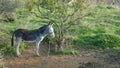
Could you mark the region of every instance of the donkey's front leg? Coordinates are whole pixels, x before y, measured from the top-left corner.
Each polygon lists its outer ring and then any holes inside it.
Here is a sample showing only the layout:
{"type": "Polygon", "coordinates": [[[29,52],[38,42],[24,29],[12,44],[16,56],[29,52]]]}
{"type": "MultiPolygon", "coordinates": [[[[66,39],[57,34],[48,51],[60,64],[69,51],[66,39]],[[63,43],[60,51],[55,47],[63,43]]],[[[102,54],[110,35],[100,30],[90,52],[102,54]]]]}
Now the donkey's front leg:
{"type": "Polygon", "coordinates": [[[41,41],[36,41],[36,48],[35,52],[37,56],[41,56],[39,54],[39,46],[41,41]]]}
{"type": "Polygon", "coordinates": [[[22,41],[21,37],[17,37],[16,40],[16,45],[15,43],[16,49],[16,53],[19,58],[21,55],[19,51],[20,42],[22,41]]]}

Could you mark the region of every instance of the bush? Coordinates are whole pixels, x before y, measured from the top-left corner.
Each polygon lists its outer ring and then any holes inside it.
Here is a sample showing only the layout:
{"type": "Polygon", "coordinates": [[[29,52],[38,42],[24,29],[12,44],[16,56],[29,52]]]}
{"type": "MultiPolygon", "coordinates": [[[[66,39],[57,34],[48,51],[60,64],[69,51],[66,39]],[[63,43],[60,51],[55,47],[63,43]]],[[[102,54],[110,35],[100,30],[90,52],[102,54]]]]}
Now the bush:
{"type": "Polygon", "coordinates": [[[15,54],[15,50],[12,46],[8,45],[9,43],[4,41],[6,41],[6,40],[2,38],[2,40],[0,40],[0,50],[2,51],[2,55],[6,57],[11,56],[15,54]]]}
{"type": "Polygon", "coordinates": [[[107,48],[109,48],[120,47],[120,36],[113,34],[109,34],[103,33],[101,34],[97,34],[94,38],[93,45],[97,46],[104,49],[107,48]]]}
{"type": "Polygon", "coordinates": [[[75,45],[81,44],[82,45],[87,45],[96,46],[96,47],[104,49],[109,48],[120,47],[120,36],[119,35],[111,34],[102,33],[94,35],[89,36],[91,35],[79,36],[79,38],[73,41],[75,45]]]}
{"type": "MultiPolygon", "coordinates": [[[[10,41],[10,40],[6,38],[0,37],[0,51],[1,51],[3,56],[7,58],[7,57],[14,56],[16,54],[15,47],[16,46],[12,47],[10,44],[10,42],[6,42],[6,41],[10,41]]],[[[26,44],[28,43],[20,43],[20,51],[22,51],[27,47],[26,44]]],[[[15,43],[15,42],[14,41],[14,43],[15,43]]]]}

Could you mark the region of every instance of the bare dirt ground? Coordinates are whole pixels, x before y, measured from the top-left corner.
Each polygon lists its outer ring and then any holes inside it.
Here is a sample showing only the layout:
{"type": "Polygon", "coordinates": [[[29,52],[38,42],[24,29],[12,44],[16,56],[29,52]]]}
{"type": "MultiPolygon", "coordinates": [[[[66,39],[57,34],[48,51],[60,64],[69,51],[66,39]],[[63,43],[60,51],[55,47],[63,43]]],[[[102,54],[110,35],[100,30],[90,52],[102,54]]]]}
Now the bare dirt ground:
{"type": "Polygon", "coordinates": [[[22,53],[23,57],[11,57],[7,59],[4,59],[3,62],[5,65],[5,67],[10,68],[120,68],[120,52],[116,52],[111,50],[103,50],[105,51],[101,50],[102,51],[93,49],[91,50],[92,49],[87,50],[89,49],[80,49],[80,54],[78,55],[49,55],[48,57],[48,54],[46,50],[42,48],[46,48],[43,46],[42,45],[40,49],[43,51],[41,51],[41,55],[40,57],[36,57],[34,54],[34,50],[33,46],[32,46],[28,48],[22,53]]]}

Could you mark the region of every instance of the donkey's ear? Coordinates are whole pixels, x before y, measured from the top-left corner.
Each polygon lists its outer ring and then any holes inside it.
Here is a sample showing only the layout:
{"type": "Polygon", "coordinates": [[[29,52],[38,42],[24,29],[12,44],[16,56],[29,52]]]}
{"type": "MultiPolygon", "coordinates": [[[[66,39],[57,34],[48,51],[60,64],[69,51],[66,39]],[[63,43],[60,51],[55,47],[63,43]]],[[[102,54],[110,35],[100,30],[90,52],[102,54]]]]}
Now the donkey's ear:
{"type": "Polygon", "coordinates": [[[50,21],[48,24],[49,25],[51,25],[50,21]]]}
{"type": "Polygon", "coordinates": [[[52,26],[54,23],[49,22],[49,23],[47,24],[52,26]]]}
{"type": "Polygon", "coordinates": [[[51,26],[55,25],[53,24],[55,23],[51,23],[51,26]]]}

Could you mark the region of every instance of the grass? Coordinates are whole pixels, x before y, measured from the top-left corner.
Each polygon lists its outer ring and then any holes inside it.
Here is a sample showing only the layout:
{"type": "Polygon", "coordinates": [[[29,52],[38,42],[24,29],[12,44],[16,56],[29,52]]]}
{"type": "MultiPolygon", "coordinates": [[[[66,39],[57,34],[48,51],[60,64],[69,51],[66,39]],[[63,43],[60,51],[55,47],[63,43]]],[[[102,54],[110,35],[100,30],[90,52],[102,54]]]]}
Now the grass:
{"type": "MultiPolygon", "coordinates": [[[[119,47],[120,43],[114,43],[115,41],[119,41],[120,33],[120,8],[116,8],[107,6],[95,6],[97,7],[92,7],[93,10],[89,12],[88,16],[87,16],[79,21],[81,23],[78,25],[72,26],[72,27],[69,31],[72,37],[71,40],[72,41],[68,43],[70,43],[74,46],[73,47],[85,46],[96,47],[97,44],[99,44],[97,47],[100,48],[108,48],[112,46],[113,48],[115,47],[119,47]],[[109,43],[111,42],[105,41],[106,39],[111,41],[112,43],[113,41],[112,45],[108,44],[106,46],[105,42],[109,43]],[[101,43],[100,40],[96,40],[98,39],[105,40],[101,43]],[[109,38],[105,36],[109,36],[110,34],[112,38],[109,38]],[[103,38],[103,34],[107,34],[104,36],[103,38]],[[117,40],[112,40],[115,39],[117,40]]],[[[46,21],[47,23],[47,20],[42,20],[36,17],[30,13],[29,14],[28,10],[22,9],[16,12],[18,17],[17,18],[15,21],[11,22],[5,22],[1,21],[0,24],[0,39],[1,43],[0,44],[0,50],[2,50],[5,55],[9,53],[11,55],[15,54],[14,48],[10,46],[10,39],[13,32],[15,30],[19,28],[34,29],[38,28],[43,25],[44,25],[43,21],[46,21]],[[1,41],[1,40],[5,40],[3,41],[1,41]]],[[[62,51],[58,51],[57,53],[71,54],[75,54],[79,52],[73,49],[66,49],[62,51]]],[[[24,47],[22,47],[20,48],[24,50],[24,47]]],[[[21,44],[24,45],[26,44],[21,44]]]]}
{"type": "MultiPolygon", "coordinates": [[[[98,44],[99,44],[98,48],[113,48],[117,46],[119,47],[120,45],[120,43],[114,43],[116,40],[116,42],[120,41],[120,27],[119,29],[120,25],[120,8],[116,8],[104,6],[98,6],[93,8],[95,9],[89,13],[88,16],[87,16],[83,19],[79,21],[82,22],[78,28],[74,29],[72,29],[72,31],[76,31],[78,33],[77,36],[78,38],[72,42],[74,43],[72,44],[76,44],[74,46],[78,47],[82,45],[85,46],[97,46],[95,45],[98,44]],[[105,34],[104,38],[102,35],[104,35],[105,34]],[[95,41],[96,43],[97,44],[94,44],[95,41]],[[99,41],[97,40],[98,38],[99,40],[99,41]],[[100,41],[101,39],[101,43],[100,41]],[[110,38],[111,37],[113,38],[110,38]],[[106,40],[108,41],[105,41],[106,40]]],[[[73,34],[71,35],[75,35],[77,34],[73,34]]]]}

